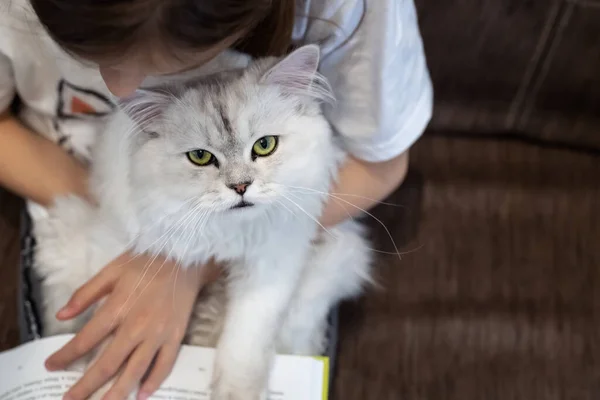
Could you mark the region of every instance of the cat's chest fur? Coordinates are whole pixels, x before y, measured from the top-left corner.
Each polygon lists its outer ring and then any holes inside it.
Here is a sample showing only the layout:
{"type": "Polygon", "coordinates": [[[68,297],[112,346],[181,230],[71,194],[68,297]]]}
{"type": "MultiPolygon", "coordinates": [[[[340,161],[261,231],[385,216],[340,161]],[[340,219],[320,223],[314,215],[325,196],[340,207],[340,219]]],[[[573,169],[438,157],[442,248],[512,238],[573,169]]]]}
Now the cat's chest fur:
{"type": "MultiPolygon", "coordinates": [[[[233,212],[229,215],[214,216],[203,221],[199,219],[181,223],[184,218],[176,214],[140,233],[136,242],[136,250],[157,252],[179,260],[184,267],[204,263],[213,257],[218,261],[241,261],[245,264],[252,264],[265,259],[285,256],[286,249],[291,249],[306,246],[317,233],[315,220],[307,216],[295,215],[292,219],[288,210],[281,209],[258,215],[254,218],[241,218],[233,212]]],[[[317,203],[304,205],[313,208],[311,215],[319,214],[321,205],[317,203]]],[[[149,226],[148,222],[141,224],[149,226]]]]}

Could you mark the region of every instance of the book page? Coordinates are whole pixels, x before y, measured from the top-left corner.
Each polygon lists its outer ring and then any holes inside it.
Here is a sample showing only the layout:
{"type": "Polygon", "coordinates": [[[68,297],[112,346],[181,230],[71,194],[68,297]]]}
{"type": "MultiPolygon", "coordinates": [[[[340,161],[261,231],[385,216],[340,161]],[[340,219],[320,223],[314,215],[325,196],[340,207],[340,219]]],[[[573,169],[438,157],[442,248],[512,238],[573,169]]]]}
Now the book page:
{"type": "Polygon", "coordinates": [[[0,400],[22,400],[55,399],[60,400],[68,388],[81,376],[81,372],[47,372],[43,364],[46,358],[68,341],[69,337],[62,336],[34,342],[0,354],[0,400]]]}
{"type": "MultiPolygon", "coordinates": [[[[46,371],[43,364],[46,358],[63,345],[73,336],[63,335],[32,342],[0,354],[0,400],[46,400],[55,399],[60,400],[69,387],[83,374],[78,371],[70,371],[50,372],[46,371]]],[[[327,400],[327,391],[328,364],[326,359],[320,358],[289,356],[277,356],[271,375],[267,400],[327,400]]],[[[172,372],[160,388],[150,399],[155,400],[208,400],[210,392],[209,387],[211,379],[215,350],[197,347],[183,346],[172,372]]]]}

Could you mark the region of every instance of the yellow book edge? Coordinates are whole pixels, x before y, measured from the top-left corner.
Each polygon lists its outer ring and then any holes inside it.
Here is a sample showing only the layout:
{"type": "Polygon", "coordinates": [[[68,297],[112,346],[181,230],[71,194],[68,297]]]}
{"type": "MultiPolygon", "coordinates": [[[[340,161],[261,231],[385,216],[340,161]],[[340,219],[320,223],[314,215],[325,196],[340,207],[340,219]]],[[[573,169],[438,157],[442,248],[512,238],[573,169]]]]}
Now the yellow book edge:
{"type": "Polygon", "coordinates": [[[329,376],[330,372],[329,363],[329,358],[325,356],[313,356],[313,359],[315,359],[323,362],[323,380],[322,395],[321,399],[324,400],[328,400],[329,388],[329,376]]]}

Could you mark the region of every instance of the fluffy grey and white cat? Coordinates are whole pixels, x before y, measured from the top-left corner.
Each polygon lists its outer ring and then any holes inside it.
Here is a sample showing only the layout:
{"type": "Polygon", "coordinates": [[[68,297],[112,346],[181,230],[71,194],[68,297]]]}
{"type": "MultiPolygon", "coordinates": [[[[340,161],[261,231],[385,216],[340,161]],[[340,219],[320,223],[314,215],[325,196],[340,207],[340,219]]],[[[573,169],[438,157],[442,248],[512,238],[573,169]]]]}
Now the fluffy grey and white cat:
{"type": "Polygon", "coordinates": [[[113,117],[95,149],[91,187],[99,206],[93,207],[75,197],[58,199],[47,220],[35,226],[39,241],[36,270],[43,279],[45,334],[76,332],[84,321],[59,322],[53,317],[73,291],[129,246],[137,252],[159,253],[177,260],[183,269],[215,258],[227,266],[227,278],[217,282],[199,299],[188,330],[187,343],[217,347],[212,398],[222,400],[257,400],[264,390],[273,353],[318,354],[324,350],[327,313],[337,301],[359,294],[369,276],[371,255],[360,224],[351,219],[325,231],[317,223],[344,154],[321,111],[321,102],[330,95],[323,78],[318,74],[319,48],[305,45],[284,58],[249,61],[245,56],[235,55],[244,67],[206,76],[192,82],[139,91],[113,117]]]}

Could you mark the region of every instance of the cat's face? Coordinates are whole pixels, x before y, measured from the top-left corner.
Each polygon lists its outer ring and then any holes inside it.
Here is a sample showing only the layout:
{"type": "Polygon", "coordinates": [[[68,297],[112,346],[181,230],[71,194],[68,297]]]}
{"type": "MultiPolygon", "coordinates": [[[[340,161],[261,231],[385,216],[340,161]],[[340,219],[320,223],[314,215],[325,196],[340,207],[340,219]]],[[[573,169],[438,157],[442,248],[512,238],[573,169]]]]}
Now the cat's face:
{"type": "Polygon", "coordinates": [[[185,89],[174,96],[157,92],[134,105],[145,119],[140,135],[145,137],[133,154],[133,181],[138,190],[153,201],[170,203],[174,206],[190,200],[202,211],[234,213],[241,215],[252,215],[277,206],[303,211],[294,206],[300,196],[317,196],[315,191],[326,191],[332,169],[336,162],[329,125],[321,114],[319,103],[315,98],[327,94],[315,84],[318,55],[314,47],[300,49],[273,67],[257,64],[246,71],[200,83],[197,87],[185,89]]]}

